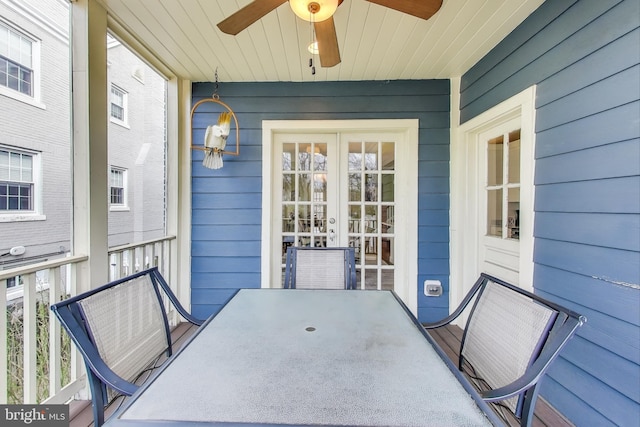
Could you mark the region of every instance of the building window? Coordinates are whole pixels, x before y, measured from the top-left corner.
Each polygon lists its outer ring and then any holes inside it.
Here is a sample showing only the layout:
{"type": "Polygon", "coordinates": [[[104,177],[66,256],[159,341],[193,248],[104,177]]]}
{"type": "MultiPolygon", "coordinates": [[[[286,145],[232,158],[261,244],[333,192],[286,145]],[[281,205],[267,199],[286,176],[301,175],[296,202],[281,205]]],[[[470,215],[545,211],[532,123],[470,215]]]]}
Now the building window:
{"type": "Polygon", "coordinates": [[[126,114],[127,94],[125,91],[114,85],[112,85],[111,90],[111,110],[110,114],[112,119],[117,123],[126,124],[127,120],[126,119],[127,115],[126,114]]]}
{"type": "Polygon", "coordinates": [[[23,34],[16,31],[0,23],[0,86],[3,86],[28,96],[33,97],[34,75],[34,60],[33,56],[34,46],[34,41],[23,34]]]}
{"type": "Polygon", "coordinates": [[[112,207],[118,208],[122,208],[126,207],[127,203],[126,186],[126,170],[112,167],[110,171],[110,203],[112,207]]]}
{"type": "Polygon", "coordinates": [[[0,148],[0,212],[31,212],[35,210],[34,205],[34,154],[5,149],[0,148]]]}

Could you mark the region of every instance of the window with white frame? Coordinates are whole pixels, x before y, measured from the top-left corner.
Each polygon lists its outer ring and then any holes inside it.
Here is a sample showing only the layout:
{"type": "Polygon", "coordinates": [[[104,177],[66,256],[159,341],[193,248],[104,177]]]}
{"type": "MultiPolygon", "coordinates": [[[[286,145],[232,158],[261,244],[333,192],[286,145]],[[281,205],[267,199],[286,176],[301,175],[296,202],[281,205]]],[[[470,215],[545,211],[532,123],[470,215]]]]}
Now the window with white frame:
{"type": "Polygon", "coordinates": [[[31,212],[35,211],[35,191],[34,166],[36,154],[10,149],[0,147],[0,213],[16,213],[31,212]]]}
{"type": "Polygon", "coordinates": [[[111,167],[110,172],[110,204],[112,208],[125,208],[127,205],[126,183],[127,173],[126,169],[111,167]]]}
{"type": "Polygon", "coordinates": [[[111,109],[110,114],[112,121],[122,124],[127,124],[127,92],[116,86],[112,84],[111,89],[111,109]]]}
{"type": "Polygon", "coordinates": [[[34,97],[34,40],[1,22],[0,23],[0,87],[5,87],[30,97],[34,97]]]}

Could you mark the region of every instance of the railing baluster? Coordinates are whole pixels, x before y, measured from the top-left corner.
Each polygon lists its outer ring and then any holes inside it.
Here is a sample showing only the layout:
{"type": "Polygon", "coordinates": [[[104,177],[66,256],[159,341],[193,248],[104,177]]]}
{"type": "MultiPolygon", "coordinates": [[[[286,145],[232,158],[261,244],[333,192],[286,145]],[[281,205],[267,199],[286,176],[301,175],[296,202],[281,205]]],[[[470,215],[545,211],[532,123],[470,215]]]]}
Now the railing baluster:
{"type": "MultiPolygon", "coordinates": [[[[61,328],[59,324],[56,320],[51,310],[47,310],[47,314],[49,321],[49,393],[50,396],[56,395],[61,389],[62,366],[61,361],[62,348],[61,337],[61,328]]],[[[49,305],[59,302],[62,296],[61,285],[62,284],[60,271],[60,267],[49,270],[49,305]]]]}
{"type": "Polygon", "coordinates": [[[22,276],[23,286],[23,371],[23,403],[30,404],[37,403],[37,371],[36,367],[37,349],[37,325],[36,314],[37,316],[36,301],[37,297],[35,272],[22,276]]]}
{"type": "Polygon", "coordinates": [[[8,381],[7,358],[7,296],[6,298],[7,291],[7,279],[0,279],[0,306],[4,307],[2,316],[0,316],[0,404],[6,404],[7,402],[8,381]]]}

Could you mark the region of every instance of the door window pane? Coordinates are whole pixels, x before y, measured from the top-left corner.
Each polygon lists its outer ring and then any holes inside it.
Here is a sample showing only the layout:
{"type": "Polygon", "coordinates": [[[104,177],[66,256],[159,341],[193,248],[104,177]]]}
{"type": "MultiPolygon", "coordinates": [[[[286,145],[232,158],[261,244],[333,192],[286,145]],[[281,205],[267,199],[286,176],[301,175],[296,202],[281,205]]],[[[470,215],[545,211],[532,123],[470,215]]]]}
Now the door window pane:
{"type": "Polygon", "coordinates": [[[508,183],[513,184],[520,183],[520,130],[509,133],[508,168],[508,183]]]}
{"type": "Polygon", "coordinates": [[[358,171],[362,169],[362,144],[357,142],[353,142],[349,144],[348,167],[350,171],[358,171]]]}
{"type": "Polygon", "coordinates": [[[298,175],[298,201],[311,201],[311,173],[305,173],[298,175]]]}
{"type": "Polygon", "coordinates": [[[314,176],[314,181],[313,185],[314,191],[314,201],[319,202],[327,202],[327,174],[320,174],[316,173],[314,176]]]}
{"type": "Polygon", "coordinates": [[[488,173],[487,180],[487,185],[491,186],[500,185],[503,183],[503,159],[504,151],[503,136],[498,137],[488,141],[487,153],[488,165],[487,169],[488,173]]]}
{"type": "Polygon", "coordinates": [[[381,170],[394,170],[395,166],[395,143],[391,142],[383,142],[382,145],[382,164],[381,170]]]}
{"type": "Polygon", "coordinates": [[[365,170],[378,170],[378,142],[369,143],[365,143],[365,170]]]}
{"type": "Polygon", "coordinates": [[[314,156],[314,171],[327,171],[327,148],[326,144],[318,143],[313,144],[314,156]]]}
{"type": "Polygon", "coordinates": [[[348,182],[349,188],[348,187],[349,195],[349,201],[361,201],[362,199],[361,178],[361,174],[357,173],[358,174],[349,174],[348,182]]]}
{"type": "Polygon", "coordinates": [[[385,174],[381,176],[382,182],[382,202],[393,202],[394,200],[395,185],[394,183],[395,175],[391,174],[385,174]]]}
{"type": "Polygon", "coordinates": [[[295,174],[289,174],[283,173],[282,191],[282,195],[283,201],[291,201],[295,200],[295,174]]]}
{"type": "Polygon", "coordinates": [[[487,233],[489,236],[502,237],[502,189],[497,189],[495,190],[489,190],[487,196],[487,233]]]}
{"type": "Polygon", "coordinates": [[[507,237],[511,239],[519,239],[519,226],[520,204],[520,187],[515,187],[513,188],[509,188],[508,193],[508,214],[508,222],[507,220],[508,228],[508,233],[507,237]]]}
{"type": "Polygon", "coordinates": [[[298,162],[298,170],[305,171],[311,171],[311,143],[299,143],[298,162]]]}
{"type": "Polygon", "coordinates": [[[291,171],[295,170],[295,144],[285,143],[283,144],[282,163],[282,171],[291,171]]]}
{"type": "Polygon", "coordinates": [[[365,174],[365,202],[374,202],[378,201],[378,174],[365,174]]]}

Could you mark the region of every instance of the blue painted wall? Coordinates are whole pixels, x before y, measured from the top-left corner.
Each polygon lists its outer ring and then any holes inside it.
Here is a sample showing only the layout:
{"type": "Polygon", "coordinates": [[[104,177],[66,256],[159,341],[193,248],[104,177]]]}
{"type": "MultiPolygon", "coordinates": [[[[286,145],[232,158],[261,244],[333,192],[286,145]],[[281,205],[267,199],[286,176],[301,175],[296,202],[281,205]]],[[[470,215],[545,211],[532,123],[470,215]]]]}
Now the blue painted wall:
{"type": "MultiPolygon", "coordinates": [[[[419,206],[419,262],[417,282],[421,283],[426,279],[440,279],[446,291],[440,298],[426,298],[418,292],[420,320],[425,321],[445,317],[448,313],[449,243],[449,151],[450,129],[450,80],[421,81],[333,82],[303,83],[221,83],[218,92],[222,100],[234,110],[239,121],[241,146],[239,157],[224,156],[224,168],[217,170],[206,169],[201,164],[203,156],[202,151],[192,150],[192,311],[197,316],[203,317],[215,312],[238,287],[256,288],[260,286],[261,193],[262,177],[261,120],[386,119],[419,119],[419,206]]],[[[210,102],[199,105],[194,116],[194,142],[201,145],[206,126],[216,121],[220,110],[218,105],[210,102]]],[[[197,83],[192,86],[193,104],[204,98],[210,98],[214,91],[213,83],[197,83]]]]}
{"type": "Polygon", "coordinates": [[[537,293],[566,305],[587,316],[588,321],[544,380],[543,395],[575,424],[587,426],[639,426],[640,421],[640,2],[636,0],[548,0],[493,50],[463,76],[461,84],[461,119],[466,121],[531,85],[537,84],[536,117],[535,219],[534,284],[537,293]]]}

